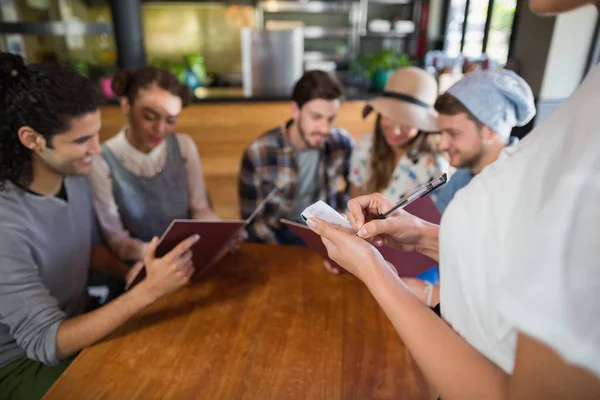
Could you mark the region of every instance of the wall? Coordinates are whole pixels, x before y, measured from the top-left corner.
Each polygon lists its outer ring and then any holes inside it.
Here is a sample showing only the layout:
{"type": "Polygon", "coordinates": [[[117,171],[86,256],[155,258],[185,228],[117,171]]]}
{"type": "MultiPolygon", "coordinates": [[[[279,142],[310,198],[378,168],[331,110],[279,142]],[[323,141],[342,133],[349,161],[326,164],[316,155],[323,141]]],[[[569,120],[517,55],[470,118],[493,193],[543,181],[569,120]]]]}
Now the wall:
{"type": "Polygon", "coordinates": [[[597,19],[597,14],[593,5],[589,6],[558,16],[556,22],[544,75],[544,83],[540,92],[540,100],[563,99],[571,95],[574,90],[579,86],[587,67],[587,61],[597,19]]]}
{"type": "Polygon", "coordinates": [[[516,38],[514,52],[514,56],[520,64],[520,71],[523,78],[528,82],[531,87],[535,98],[539,97],[542,86],[545,69],[555,24],[556,17],[540,17],[536,15],[530,10],[528,2],[523,0],[518,3],[519,20],[516,29],[516,38]]]}
{"type": "Polygon", "coordinates": [[[530,85],[537,100],[537,107],[538,111],[535,121],[536,126],[556,109],[579,85],[586,70],[587,59],[593,38],[595,24],[598,17],[593,5],[554,17],[541,17],[534,15],[526,1],[519,1],[519,21],[517,27],[514,56],[520,64],[521,74],[530,85]]]}
{"type": "Polygon", "coordinates": [[[147,57],[150,62],[158,60],[181,61],[183,55],[190,53],[198,53],[204,56],[207,72],[222,72],[226,74],[241,74],[241,58],[240,29],[246,26],[255,27],[255,15],[253,7],[241,6],[227,6],[223,3],[185,4],[169,3],[167,4],[147,4],[143,6],[144,41],[146,48],[147,57]]]}

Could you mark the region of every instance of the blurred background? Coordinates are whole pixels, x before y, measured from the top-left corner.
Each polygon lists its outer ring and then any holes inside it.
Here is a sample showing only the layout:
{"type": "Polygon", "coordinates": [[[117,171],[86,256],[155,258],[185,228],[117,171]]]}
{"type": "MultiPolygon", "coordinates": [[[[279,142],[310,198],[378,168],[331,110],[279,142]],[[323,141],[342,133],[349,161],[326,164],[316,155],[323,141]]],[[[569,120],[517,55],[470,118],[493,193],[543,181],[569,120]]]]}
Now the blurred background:
{"type": "Polygon", "coordinates": [[[420,65],[437,77],[442,92],[466,72],[489,68],[509,68],[518,72],[531,84],[538,99],[555,102],[567,97],[591,66],[598,62],[598,22],[595,13],[585,9],[556,18],[542,19],[532,15],[525,0],[388,0],[328,1],[231,0],[215,1],[84,0],[0,0],[0,49],[22,54],[28,62],[54,60],[72,65],[95,82],[107,98],[111,98],[110,80],[117,67],[137,67],[147,64],[168,68],[187,84],[198,99],[285,98],[294,82],[304,70],[321,69],[335,73],[346,87],[349,98],[363,98],[381,90],[392,70],[405,65],[420,65]]]}

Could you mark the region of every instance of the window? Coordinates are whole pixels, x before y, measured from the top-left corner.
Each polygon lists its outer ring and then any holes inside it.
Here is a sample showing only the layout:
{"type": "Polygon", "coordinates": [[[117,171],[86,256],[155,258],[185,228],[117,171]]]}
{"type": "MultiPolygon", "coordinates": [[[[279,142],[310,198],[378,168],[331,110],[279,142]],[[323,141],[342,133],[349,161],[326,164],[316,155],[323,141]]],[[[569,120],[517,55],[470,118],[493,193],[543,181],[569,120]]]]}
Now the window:
{"type": "Polygon", "coordinates": [[[445,51],[451,57],[458,57],[461,53],[466,57],[472,59],[478,59],[484,54],[501,65],[506,64],[508,58],[510,38],[513,24],[517,0],[451,0],[449,6],[445,45],[445,51]]]}

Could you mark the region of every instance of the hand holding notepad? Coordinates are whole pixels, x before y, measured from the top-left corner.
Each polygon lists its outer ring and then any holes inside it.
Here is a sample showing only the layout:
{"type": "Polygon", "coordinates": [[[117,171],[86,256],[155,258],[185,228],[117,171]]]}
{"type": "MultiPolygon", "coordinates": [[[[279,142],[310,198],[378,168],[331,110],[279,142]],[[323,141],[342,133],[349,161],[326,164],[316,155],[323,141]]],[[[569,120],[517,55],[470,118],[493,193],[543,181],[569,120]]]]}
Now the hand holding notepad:
{"type": "MultiPolygon", "coordinates": [[[[420,253],[413,251],[399,251],[385,246],[380,247],[375,247],[385,259],[395,266],[401,276],[416,276],[437,263],[436,261],[420,253]]],[[[282,223],[303,240],[307,246],[319,254],[325,259],[336,265],[334,261],[330,259],[327,250],[320,237],[307,226],[282,219],[282,223]]],[[[424,197],[407,206],[405,210],[409,213],[431,223],[439,223],[441,217],[439,212],[431,199],[427,197],[424,197]]],[[[325,211],[323,205],[318,205],[316,211],[309,206],[303,218],[318,217],[345,229],[351,229],[351,225],[344,217],[327,205],[324,205],[331,210],[325,211]]],[[[378,215],[392,207],[393,203],[382,197],[382,203],[380,209],[373,211],[374,215],[378,215]]]]}

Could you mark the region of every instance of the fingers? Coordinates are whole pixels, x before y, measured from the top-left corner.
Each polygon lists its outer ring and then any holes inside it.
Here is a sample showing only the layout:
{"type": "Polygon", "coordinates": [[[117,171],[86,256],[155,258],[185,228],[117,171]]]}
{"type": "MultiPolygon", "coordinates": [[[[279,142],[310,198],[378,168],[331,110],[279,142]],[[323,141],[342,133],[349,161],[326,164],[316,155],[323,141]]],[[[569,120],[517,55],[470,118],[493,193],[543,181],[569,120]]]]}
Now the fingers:
{"type": "Polygon", "coordinates": [[[177,272],[180,273],[187,271],[189,268],[193,268],[194,267],[193,262],[194,261],[188,260],[187,261],[179,263],[175,266],[177,272]]]}
{"type": "Polygon", "coordinates": [[[347,205],[349,211],[348,218],[355,232],[359,229],[364,225],[365,219],[364,213],[368,203],[363,206],[364,202],[363,199],[367,196],[361,196],[356,198],[349,201],[347,205]]]}
{"type": "Polygon", "coordinates": [[[182,278],[183,278],[185,285],[189,282],[195,271],[195,269],[192,262],[188,262],[180,269],[175,273],[182,278]]]}
{"type": "Polygon", "coordinates": [[[340,269],[337,267],[332,265],[329,261],[325,260],[324,260],[323,264],[326,270],[335,275],[339,275],[340,273],[340,269]]]}
{"type": "Polygon", "coordinates": [[[144,261],[147,265],[148,264],[155,258],[155,254],[156,248],[158,244],[159,238],[157,237],[153,237],[151,241],[147,244],[145,253],[144,257],[144,261]]]}
{"type": "Polygon", "coordinates": [[[393,206],[393,203],[380,193],[375,193],[368,195],[360,196],[353,199],[348,202],[349,215],[349,219],[355,231],[359,229],[369,220],[374,216],[378,215],[387,211],[393,206]]]}
{"type": "Polygon", "coordinates": [[[195,234],[187,238],[181,242],[172,250],[164,257],[167,262],[172,262],[176,260],[180,257],[186,252],[200,239],[199,235],[195,234]]]}
{"type": "MultiPolygon", "coordinates": [[[[364,239],[368,239],[373,238],[379,235],[385,234],[393,236],[398,229],[393,219],[387,218],[389,219],[375,220],[368,222],[357,231],[358,236],[364,239]]],[[[381,240],[381,238],[378,239],[381,240]]]]}
{"type": "Polygon", "coordinates": [[[193,254],[194,253],[190,250],[188,250],[180,257],[179,262],[182,264],[184,264],[192,260],[193,254]]]}
{"type": "Polygon", "coordinates": [[[307,221],[308,226],[316,233],[320,236],[325,238],[329,238],[331,236],[332,232],[336,228],[331,227],[328,223],[318,218],[309,218],[307,221]]]}

